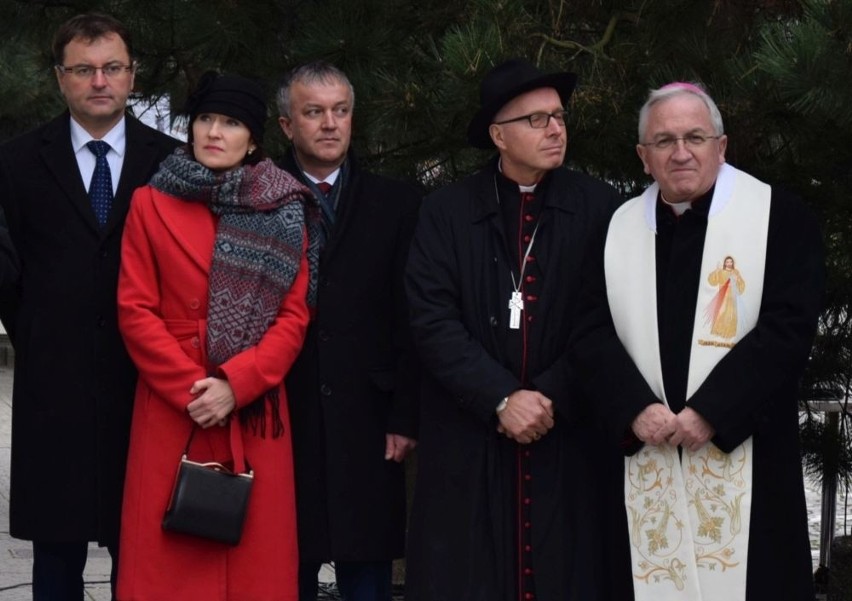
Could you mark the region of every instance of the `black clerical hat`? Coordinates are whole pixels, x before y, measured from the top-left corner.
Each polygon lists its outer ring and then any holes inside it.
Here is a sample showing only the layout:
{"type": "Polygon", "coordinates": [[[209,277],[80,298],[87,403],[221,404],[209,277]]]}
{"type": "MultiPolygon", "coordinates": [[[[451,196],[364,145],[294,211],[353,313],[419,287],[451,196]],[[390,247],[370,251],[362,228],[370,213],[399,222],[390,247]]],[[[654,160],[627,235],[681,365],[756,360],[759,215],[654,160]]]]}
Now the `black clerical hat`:
{"type": "Polygon", "coordinates": [[[474,147],[486,149],[494,147],[488,129],[495,115],[509,101],[522,94],[540,88],[551,87],[556,89],[564,106],[568,102],[576,84],[576,75],[568,72],[546,74],[524,59],[517,58],[506,61],[492,68],[485,76],[480,87],[480,108],[471,121],[468,128],[468,141],[474,147]]]}

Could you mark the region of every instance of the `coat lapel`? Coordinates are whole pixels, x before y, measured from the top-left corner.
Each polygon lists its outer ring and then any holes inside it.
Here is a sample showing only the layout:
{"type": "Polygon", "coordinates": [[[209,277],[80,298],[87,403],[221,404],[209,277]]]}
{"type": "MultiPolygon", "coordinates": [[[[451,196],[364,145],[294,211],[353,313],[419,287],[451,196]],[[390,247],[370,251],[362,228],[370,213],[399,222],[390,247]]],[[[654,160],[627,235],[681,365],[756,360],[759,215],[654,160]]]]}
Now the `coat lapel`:
{"type": "Polygon", "coordinates": [[[471,215],[473,224],[487,228],[489,236],[493,237],[495,248],[500,250],[502,260],[508,267],[511,263],[508,242],[499,205],[500,200],[496,182],[497,172],[497,159],[491,163],[491,168],[482,169],[474,175],[474,193],[472,199],[471,215]]]}
{"type": "MultiPolygon", "coordinates": [[[[536,259],[541,262],[541,267],[544,272],[548,272],[549,260],[565,256],[562,248],[577,248],[573,241],[581,238],[580,233],[575,231],[578,221],[572,217],[577,210],[582,191],[572,184],[565,176],[568,172],[563,168],[557,168],[551,172],[545,193],[544,203],[541,217],[539,234],[545,242],[541,247],[541,251],[536,254],[536,259]],[[556,232],[550,232],[556,223],[567,224],[569,228],[556,232]]],[[[551,278],[544,284],[552,283],[551,278]]],[[[547,291],[547,286],[542,292],[547,291]]]]}
{"type": "Polygon", "coordinates": [[[332,233],[321,256],[323,261],[330,261],[340,247],[343,240],[355,215],[366,209],[372,201],[360,192],[361,182],[360,173],[350,154],[348,181],[344,182],[340,207],[332,233]]]}
{"type": "Polygon", "coordinates": [[[100,229],[93,211],[71,146],[70,127],[70,114],[66,112],[54,121],[45,129],[41,154],[47,169],[54,177],[59,187],[78,212],[81,218],[93,232],[99,234],[100,229]]]}
{"type": "Polygon", "coordinates": [[[205,273],[209,272],[212,263],[211,240],[215,238],[216,223],[210,211],[205,204],[198,202],[183,201],[152,189],[154,197],[154,207],[165,227],[176,243],[205,273]]]}
{"type": "Polygon", "coordinates": [[[128,210],[133,191],[140,186],[147,184],[147,180],[140,180],[141,174],[150,174],[154,173],[160,150],[150,129],[128,114],[125,118],[126,130],[126,150],[118,185],[114,196],[113,205],[109,218],[103,231],[104,236],[108,236],[114,229],[123,223],[128,210]]]}

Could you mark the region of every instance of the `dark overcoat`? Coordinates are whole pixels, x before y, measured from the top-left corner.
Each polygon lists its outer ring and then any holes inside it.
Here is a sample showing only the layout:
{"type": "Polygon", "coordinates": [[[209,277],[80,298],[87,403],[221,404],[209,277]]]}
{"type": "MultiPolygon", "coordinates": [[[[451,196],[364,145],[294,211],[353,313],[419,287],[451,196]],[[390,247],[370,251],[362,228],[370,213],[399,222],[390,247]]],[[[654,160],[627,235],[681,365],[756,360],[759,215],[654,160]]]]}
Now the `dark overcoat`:
{"type": "MultiPolygon", "coordinates": [[[[714,429],[713,444],[728,453],[753,436],[753,483],[747,569],[746,600],[753,601],[768,599],[810,600],[814,597],[798,429],[798,383],[807,361],[822,303],[825,272],[820,231],[813,215],[800,200],[774,187],[772,191],[762,301],[757,323],[713,369],[686,403],[704,417],[714,429]]],[[[622,440],[625,454],[638,453],[643,443],[625,437],[634,418],[651,403],[658,402],[615,334],[606,297],[603,263],[604,235],[589,259],[574,353],[602,421],[607,424],[613,445],[622,440]]],[[[667,223],[659,209],[656,257],[658,320],[662,371],[667,393],[680,401],[671,405],[675,413],[683,408],[709,203],[667,223]]],[[[618,507],[611,515],[622,524],[619,536],[608,544],[614,548],[626,547],[628,536],[623,496],[614,496],[618,507]]],[[[612,571],[630,587],[629,567],[613,562],[612,571]]],[[[623,463],[615,476],[623,487],[623,463]]]]}
{"type": "Polygon", "coordinates": [[[96,541],[113,545],[118,539],[122,491],[136,373],[122,343],[117,324],[116,297],[122,230],[133,190],[147,181],[162,160],[179,142],[126,116],[127,151],[109,219],[103,230],[98,226],[71,146],[70,116],[67,112],[48,123],[0,147],[0,199],[22,267],[17,292],[4,300],[3,320],[12,338],[16,355],[12,415],[10,532],[13,537],[43,541],[96,541]]]}
{"type": "MultiPolygon", "coordinates": [[[[308,329],[303,350],[286,379],[292,423],[297,499],[300,558],[305,561],[351,560],[376,561],[400,557],[404,550],[405,518],[404,466],[384,459],[386,432],[417,438],[418,367],[412,353],[402,275],[421,197],[413,187],[360,170],[350,155],[348,178],[342,190],[334,229],[321,256],[316,314],[308,329]]],[[[281,166],[304,181],[303,175],[290,154],[281,166]]]]}
{"type": "MultiPolygon", "coordinates": [[[[0,207],[0,290],[7,293],[14,290],[17,284],[20,268],[18,258],[11,240],[5,215],[0,207]]],[[[0,317],[2,317],[2,295],[0,295],[0,317]]]]}
{"type": "MultiPolygon", "coordinates": [[[[414,601],[509,601],[516,598],[516,524],[514,474],[519,470],[516,444],[497,432],[496,406],[500,399],[523,385],[505,341],[509,316],[507,305],[512,289],[510,262],[500,207],[495,194],[495,165],[431,195],[424,202],[410,254],[406,277],[414,337],[424,370],[417,478],[407,554],[407,599],[414,601]]],[[[589,234],[604,225],[621,199],[612,187],[585,175],[559,168],[540,184],[547,186],[535,241],[535,260],[541,268],[543,283],[536,307],[536,324],[527,342],[527,372],[532,386],[553,400],[557,407],[556,426],[535,445],[531,471],[532,545],[536,599],[550,601],[599,600],[603,551],[597,543],[596,442],[564,352],[574,323],[576,287],[589,234]]]]}

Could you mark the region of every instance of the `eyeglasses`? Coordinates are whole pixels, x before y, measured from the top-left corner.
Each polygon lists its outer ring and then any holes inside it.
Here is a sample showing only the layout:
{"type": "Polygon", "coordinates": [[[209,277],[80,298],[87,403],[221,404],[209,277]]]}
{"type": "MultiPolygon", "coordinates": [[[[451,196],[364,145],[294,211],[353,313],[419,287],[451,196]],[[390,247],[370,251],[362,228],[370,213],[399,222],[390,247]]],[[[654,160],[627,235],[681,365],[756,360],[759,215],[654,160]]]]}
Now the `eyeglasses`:
{"type": "Polygon", "coordinates": [[[123,73],[132,71],[135,66],[135,62],[128,65],[117,63],[111,63],[101,67],[97,67],[90,65],[76,65],[70,66],[56,65],[56,69],[63,74],[71,74],[77,78],[83,80],[92,78],[99,69],[107,79],[117,77],[123,73]]]}
{"type": "Polygon", "coordinates": [[[641,143],[642,146],[651,147],[656,150],[665,150],[674,147],[678,141],[683,141],[685,146],[690,149],[696,149],[701,147],[710,140],[718,139],[723,136],[708,136],[695,133],[680,137],[665,136],[651,142],[641,143]]]}
{"type": "Polygon", "coordinates": [[[543,129],[548,127],[551,117],[555,120],[558,125],[564,126],[568,112],[564,110],[560,110],[552,113],[541,112],[537,112],[494,123],[500,125],[527,120],[531,128],[539,129],[543,129]]]}

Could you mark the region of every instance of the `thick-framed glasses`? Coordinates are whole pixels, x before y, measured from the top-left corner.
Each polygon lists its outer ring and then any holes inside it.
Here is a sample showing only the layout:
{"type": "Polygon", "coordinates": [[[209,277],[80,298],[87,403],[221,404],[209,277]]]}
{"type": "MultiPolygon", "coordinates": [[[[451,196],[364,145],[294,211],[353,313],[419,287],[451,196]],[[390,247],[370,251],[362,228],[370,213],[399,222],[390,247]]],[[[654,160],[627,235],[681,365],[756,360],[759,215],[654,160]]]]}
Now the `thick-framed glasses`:
{"type": "Polygon", "coordinates": [[[106,78],[115,78],[134,69],[135,63],[128,65],[117,63],[111,63],[100,67],[85,64],[72,66],[56,65],[56,69],[63,74],[70,74],[79,79],[83,80],[92,78],[99,69],[106,78]]]}
{"type": "Polygon", "coordinates": [[[703,146],[709,141],[721,138],[721,135],[715,136],[711,136],[695,133],[680,137],[664,136],[650,142],[642,143],[640,145],[652,148],[656,150],[667,150],[676,146],[678,141],[682,141],[687,148],[692,149],[697,149],[703,146]]]}
{"type": "Polygon", "coordinates": [[[564,110],[559,110],[552,113],[541,112],[537,112],[494,123],[500,125],[527,120],[531,128],[542,129],[548,127],[551,117],[559,125],[564,127],[568,112],[564,110]]]}

